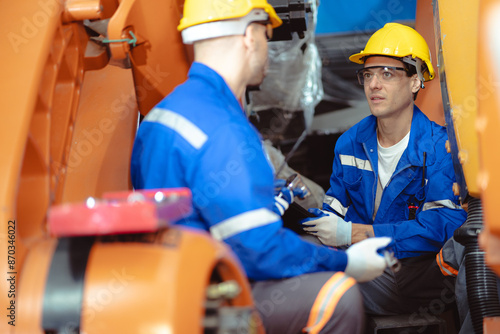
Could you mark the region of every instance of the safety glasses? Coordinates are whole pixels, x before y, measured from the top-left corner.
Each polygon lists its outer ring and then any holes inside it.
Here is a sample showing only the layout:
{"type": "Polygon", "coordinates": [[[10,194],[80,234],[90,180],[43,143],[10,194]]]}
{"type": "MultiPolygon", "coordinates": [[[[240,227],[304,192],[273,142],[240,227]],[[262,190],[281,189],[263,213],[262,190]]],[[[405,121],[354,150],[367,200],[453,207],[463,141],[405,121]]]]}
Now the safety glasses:
{"type": "Polygon", "coordinates": [[[407,72],[407,69],[402,67],[384,66],[373,66],[361,69],[356,72],[359,84],[362,85],[369,84],[374,79],[375,75],[380,82],[390,84],[394,83],[398,83],[405,74],[402,72],[407,72]]]}

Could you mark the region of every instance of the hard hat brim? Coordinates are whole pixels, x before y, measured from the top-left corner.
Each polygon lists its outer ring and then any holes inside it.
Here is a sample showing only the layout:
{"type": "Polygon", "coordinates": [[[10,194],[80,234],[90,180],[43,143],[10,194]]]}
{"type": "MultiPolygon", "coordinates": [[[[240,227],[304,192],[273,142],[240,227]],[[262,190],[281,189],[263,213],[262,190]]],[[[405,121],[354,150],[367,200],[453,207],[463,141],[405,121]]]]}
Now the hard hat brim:
{"type": "MultiPolygon", "coordinates": [[[[282,25],[283,22],[274,9],[270,4],[266,4],[263,8],[257,7],[249,9],[244,15],[232,16],[228,16],[224,18],[224,20],[237,19],[245,16],[249,14],[252,10],[257,9],[263,9],[267,13],[269,17],[269,21],[270,21],[273,28],[276,28],[282,25]]],[[[192,26],[211,22],[222,21],[216,17],[212,19],[206,19],[201,21],[197,21],[196,24],[185,19],[181,19],[180,23],[177,28],[178,31],[181,31],[192,26]]]]}
{"type": "Polygon", "coordinates": [[[263,9],[268,13],[269,17],[269,19],[273,28],[276,28],[282,25],[283,23],[283,22],[279,16],[277,14],[274,9],[270,4],[263,9]]]}
{"type": "Polygon", "coordinates": [[[363,52],[359,52],[359,53],[354,54],[349,57],[349,60],[352,62],[359,64],[364,64],[364,62],[363,58],[367,56],[369,56],[363,52]]]}

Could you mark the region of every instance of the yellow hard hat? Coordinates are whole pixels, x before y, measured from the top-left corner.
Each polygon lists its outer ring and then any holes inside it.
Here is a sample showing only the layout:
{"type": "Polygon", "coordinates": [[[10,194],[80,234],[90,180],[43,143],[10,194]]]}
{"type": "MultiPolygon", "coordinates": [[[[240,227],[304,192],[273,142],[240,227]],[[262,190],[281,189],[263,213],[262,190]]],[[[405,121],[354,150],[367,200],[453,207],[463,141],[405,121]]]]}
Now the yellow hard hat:
{"type": "Polygon", "coordinates": [[[273,28],[280,26],[283,21],[279,18],[274,9],[266,0],[186,0],[184,6],[184,14],[177,29],[181,31],[189,27],[206,23],[224,20],[241,18],[247,15],[254,9],[263,9],[268,15],[273,28]]]}
{"type": "Polygon", "coordinates": [[[424,38],[416,31],[412,28],[398,23],[387,23],[384,27],[375,32],[370,38],[367,43],[364,50],[349,57],[349,60],[355,63],[363,64],[367,56],[386,56],[402,58],[402,61],[409,63],[417,67],[417,72],[420,78],[423,74],[423,81],[428,81],[434,79],[435,73],[432,64],[430,50],[424,38]],[[427,70],[420,74],[421,70],[417,64],[417,59],[426,64],[427,70]]]}

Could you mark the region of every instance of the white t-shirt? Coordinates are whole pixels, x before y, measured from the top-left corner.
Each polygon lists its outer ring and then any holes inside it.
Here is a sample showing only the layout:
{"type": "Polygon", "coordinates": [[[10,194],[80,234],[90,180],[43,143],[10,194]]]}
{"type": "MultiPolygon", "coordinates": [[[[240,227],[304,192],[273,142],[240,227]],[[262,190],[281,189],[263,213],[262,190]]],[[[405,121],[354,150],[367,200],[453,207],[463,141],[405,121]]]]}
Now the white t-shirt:
{"type": "Polygon", "coordinates": [[[408,144],[410,135],[410,130],[408,133],[401,141],[394,145],[386,148],[382,147],[377,138],[378,146],[378,173],[382,188],[385,188],[395,170],[398,163],[402,155],[408,144]]]}

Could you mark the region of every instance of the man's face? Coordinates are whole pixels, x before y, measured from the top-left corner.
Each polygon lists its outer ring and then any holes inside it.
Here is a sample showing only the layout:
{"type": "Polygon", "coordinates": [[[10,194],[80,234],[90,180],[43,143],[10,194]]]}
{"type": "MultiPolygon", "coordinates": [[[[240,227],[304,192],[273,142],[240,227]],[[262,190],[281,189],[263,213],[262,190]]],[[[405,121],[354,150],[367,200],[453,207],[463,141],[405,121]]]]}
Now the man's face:
{"type": "Polygon", "coordinates": [[[367,59],[364,65],[363,75],[364,79],[364,90],[367,98],[371,113],[378,118],[396,118],[403,113],[412,111],[413,99],[413,94],[418,88],[419,81],[416,75],[408,77],[405,71],[400,69],[405,67],[402,62],[397,59],[379,56],[375,56],[367,59]]]}
{"type": "Polygon", "coordinates": [[[255,33],[254,35],[255,41],[253,57],[250,61],[250,69],[251,77],[249,81],[249,86],[257,86],[261,84],[265,77],[267,73],[268,67],[268,55],[267,34],[267,30],[266,25],[256,23],[252,23],[253,28],[255,33]]]}

